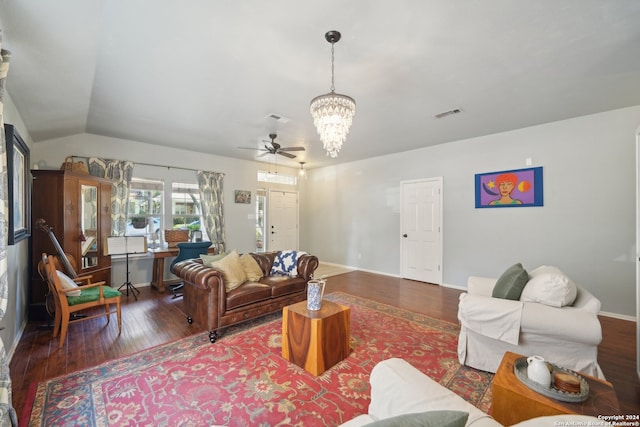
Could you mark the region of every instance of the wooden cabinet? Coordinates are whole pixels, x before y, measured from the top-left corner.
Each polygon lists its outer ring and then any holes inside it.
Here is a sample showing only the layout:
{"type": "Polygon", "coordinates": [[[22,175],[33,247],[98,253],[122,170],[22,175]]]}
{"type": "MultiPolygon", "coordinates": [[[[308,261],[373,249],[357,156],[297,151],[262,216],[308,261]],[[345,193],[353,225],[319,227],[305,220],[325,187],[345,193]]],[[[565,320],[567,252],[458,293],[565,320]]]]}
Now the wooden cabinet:
{"type": "Polygon", "coordinates": [[[111,282],[111,257],[104,254],[104,243],[111,232],[111,191],[112,181],[81,173],[59,170],[32,170],[33,179],[32,194],[32,284],[30,298],[30,319],[45,319],[44,303],[48,288],[38,273],[37,267],[43,252],[50,254],[58,254],[48,233],[38,228],[38,221],[42,219],[51,227],[60,245],[71,261],[75,262],[76,272],[79,276],[92,275],[92,281],[105,281],[108,286],[111,282]]]}

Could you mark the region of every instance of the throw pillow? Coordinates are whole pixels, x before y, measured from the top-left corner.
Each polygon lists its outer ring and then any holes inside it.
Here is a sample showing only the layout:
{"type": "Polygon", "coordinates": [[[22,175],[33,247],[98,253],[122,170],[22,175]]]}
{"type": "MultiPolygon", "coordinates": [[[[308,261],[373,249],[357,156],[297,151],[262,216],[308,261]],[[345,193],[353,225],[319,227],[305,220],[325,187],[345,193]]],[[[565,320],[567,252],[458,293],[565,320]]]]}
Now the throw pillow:
{"type": "MultiPolygon", "coordinates": [[[[76,289],[80,286],[75,282],[69,277],[61,271],[57,270],[58,277],[63,290],[76,289]]],[[[69,296],[80,296],[82,290],[76,290],[78,291],[67,292],[66,295],[69,296]]]]}
{"type": "Polygon", "coordinates": [[[421,413],[404,414],[390,418],[379,420],[365,426],[386,427],[464,427],[469,415],[467,412],[446,410],[435,410],[421,413]]]}
{"type": "Polygon", "coordinates": [[[500,277],[497,281],[492,292],[492,297],[514,300],[519,300],[523,289],[529,279],[528,274],[521,264],[522,263],[517,263],[507,269],[500,277]]]}
{"type": "Polygon", "coordinates": [[[263,272],[258,263],[251,255],[247,253],[248,254],[244,254],[239,258],[246,276],[248,280],[253,281],[258,281],[263,276],[263,272]]]}
{"type": "Polygon", "coordinates": [[[237,252],[234,249],[232,252],[220,260],[212,263],[212,267],[218,269],[223,273],[226,290],[229,291],[235,289],[245,282],[247,278],[241,263],[240,258],[237,252]]]}
{"type": "Polygon", "coordinates": [[[526,302],[535,302],[557,307],[561,307],[574,304],[577,294],[577,286],[572,280],[556,267],[550,266],[541,266],[530,272],[530,279],[524,288],[521,295],[520,300],[526,302]]]}
{"type": "Polygon", "coordinates": [[[213,263],[220,260],[229,254],[225,252],[225,253],[214,255],[210,255],[202,254],[200,255],[200,259],[202,259],[204,265],[207,266],[212,267],[212,263],[213,263]]]}
{"type": "Polygon", "coordinates": [[[293,250],[286,250],[284,251],[280,251],[275,258],[270,272],[271,275],[280,275],[293,277],[297,277],[297,264],[298,260],[301,256],[306,254],[306,252],[297,251],[293,250]]]}

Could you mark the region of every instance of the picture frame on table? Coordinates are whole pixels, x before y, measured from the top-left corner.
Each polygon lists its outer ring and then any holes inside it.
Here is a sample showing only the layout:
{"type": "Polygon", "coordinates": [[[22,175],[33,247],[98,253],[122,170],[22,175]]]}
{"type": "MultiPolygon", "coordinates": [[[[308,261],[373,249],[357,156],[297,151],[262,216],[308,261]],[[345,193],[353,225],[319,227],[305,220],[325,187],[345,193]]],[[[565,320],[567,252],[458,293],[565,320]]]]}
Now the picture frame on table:
{"type": "Polygon", "coordinates": [[[30,212],[31,208],[30,203],[31,199],[30,190],[31,189],[29,176],[30,150],[13,125],[9,124],[4,125],[6,143],[7,171],[8,207],[8,245],[13,245],[18,242],[29,237],[31,230],[30,212]]]}
{"type": "Polygon", "coordinates": [[[521,169],[475,174],[475,208],[498,208],[543,206],[543,167],[533,167],[521,169]]]}

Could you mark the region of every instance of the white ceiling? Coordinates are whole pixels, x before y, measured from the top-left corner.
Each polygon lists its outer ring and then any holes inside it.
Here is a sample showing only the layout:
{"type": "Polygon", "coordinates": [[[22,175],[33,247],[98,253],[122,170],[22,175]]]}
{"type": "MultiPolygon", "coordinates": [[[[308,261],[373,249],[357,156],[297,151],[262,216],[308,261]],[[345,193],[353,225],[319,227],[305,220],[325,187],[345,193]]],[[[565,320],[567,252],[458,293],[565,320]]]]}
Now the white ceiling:
{"type": "MultiPolygon", "coordinates": [[[[292,161],[280,156],[277,162],[293,166],[304,160],[310,168],[391,153],[640,104],[640,0],[364,0],[311,2],[296,0],[253,0],[231,1],[205,0],[36,0],[22,1],[0,0],[0,24],[4,39],[3,47],[13,52],[6,87],[35,142],[84,132],[250,160],[260,153],[236,147],[260,147],[269,133],[275,131],[282,145],[303,145],[308,149],[292,161]],[[358,107],[348,139],[336,160],[325,156],[308,110],[311,98],[330,91],[330,44],[323,38],[327,30],[340,30],[343,39],[335,45],[335,91],[354,97],[358,107]],[[433,115],[458,107],[463,113],[436,120],[433,115]],[[285,122],[269,118],[272,113],[289,119],[285,122]]],[[[273,161],[268,155],[257,160],[273,161]]]]}

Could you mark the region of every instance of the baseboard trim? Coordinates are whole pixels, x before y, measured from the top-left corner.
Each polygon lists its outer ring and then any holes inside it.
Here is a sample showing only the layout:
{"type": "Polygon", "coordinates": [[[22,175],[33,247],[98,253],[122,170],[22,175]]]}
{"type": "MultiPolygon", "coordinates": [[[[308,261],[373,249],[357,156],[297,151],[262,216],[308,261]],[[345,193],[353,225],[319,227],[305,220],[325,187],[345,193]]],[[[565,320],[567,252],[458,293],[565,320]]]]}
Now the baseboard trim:
{"type": "Polygon", "coordinates": [[[21,326],[18,330],[13,342],[10,348],[6,353],[6,360],[8,361],[7,366],[9,365],[20,341],[27,326],[28,322],[26,316],[21,326]]]}
{"type": "Polygon", "coordinates": [[[370,273],[381,275],[388,276],[388,277],[401,278],[401,276],[396,274],[392,274],[385,272],[374,270],[367,269],[356,267],[352,267],[355,268],[357,270],[370,273]]]}
{"type": "Polygon", "coordinates": [[[634,322],[637,322],[637,318],[633,316],[626,315],[609,312],[600,311],[598,314],[605,317],[615,318],[616,319],[634,322]]]}
{"type": "Polygon", "coordinates": [[[464,291],[467,291],[467,287],[465,286],[454,285],[448,284],[444,284],[444,282],[441,286],[448,288],[464,291]]]}

